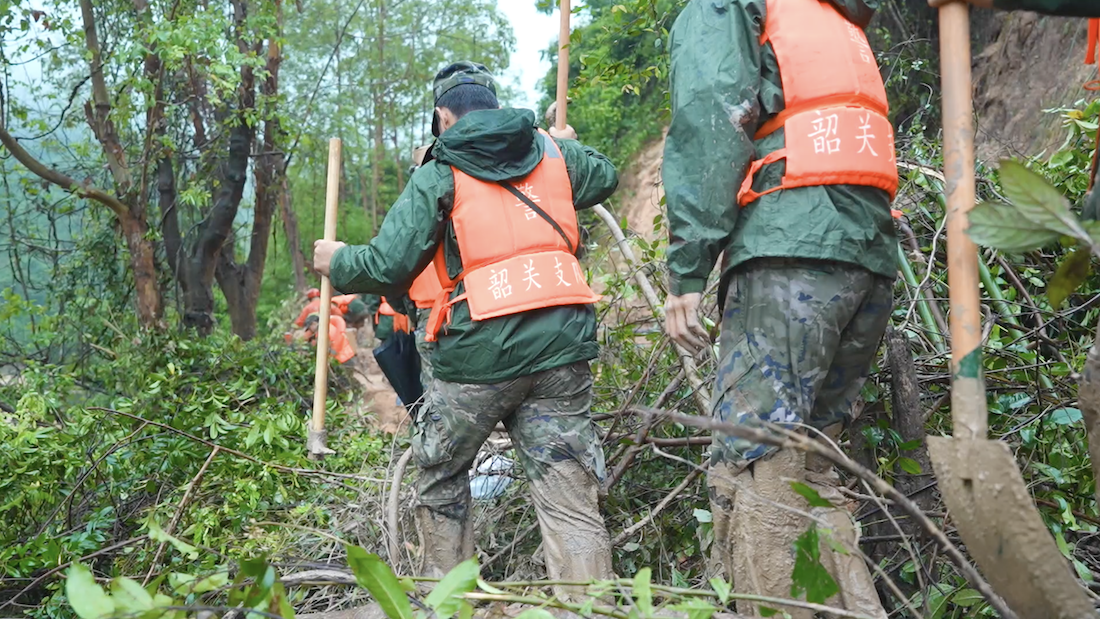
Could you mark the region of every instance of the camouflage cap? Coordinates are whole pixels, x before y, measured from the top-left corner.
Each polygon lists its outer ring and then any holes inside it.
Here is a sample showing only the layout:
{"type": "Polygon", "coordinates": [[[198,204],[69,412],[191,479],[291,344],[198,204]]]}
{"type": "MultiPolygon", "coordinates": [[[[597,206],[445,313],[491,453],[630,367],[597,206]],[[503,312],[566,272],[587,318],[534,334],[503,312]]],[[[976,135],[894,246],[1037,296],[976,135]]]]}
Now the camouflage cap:
{"type": "Polygon", "coordinates": [[[495,79],[485,65],[468,61],[459,61],[449,65],[437,73],[433,82],[433,90],[434,100],[437,104],[442,95],[457,86],[464,84],[474,84],[486,87],[496,94],[495,79]]]}
{"type": "MultiPolygon", "coordinates": [[[[479,85],[488,88],[496,96],[495,80],[485,65],[469,61],[459,61],[449,65],[437,73],[433,82],[433,90],[434,102],[438,104],[439,99],[448,91],[460,85],[469,84],[479,85]]],[[[433,113],[432,134],[437,137],[440,135],[439,115],[433,113]]]]}

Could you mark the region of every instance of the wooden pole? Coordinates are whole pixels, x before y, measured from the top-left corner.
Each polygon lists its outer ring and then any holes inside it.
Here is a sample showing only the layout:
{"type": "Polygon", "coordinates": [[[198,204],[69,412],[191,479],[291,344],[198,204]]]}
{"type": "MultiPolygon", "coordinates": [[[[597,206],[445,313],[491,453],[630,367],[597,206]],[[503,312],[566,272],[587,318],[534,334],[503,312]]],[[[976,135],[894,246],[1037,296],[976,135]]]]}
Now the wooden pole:
{"type": "MultiPolygon", "coordinates": [[[[316,359],[314,397],[312,416],[307,441],[308,457],[313,460],[321,460],[324,456],[335,452],[326,446],[326,433],[324,428],[327,394],[327,378],[329,363],[329,329],[331,310],[332,287],[328,276],[322,276],[320,293],[320,320],[318,325],[316,359]]],[[[337,212],[339,196],[341,142],[340,138],[331,138],[329,144],[329,153],[323,240],[328,241],[336,241],[337,212]]]]}
{"type": "Polygon", "coordinates": [[[944,166],[947,189],[947,240],[950,313],[952,392],[953,436],[957,439],[981,439],[987,437],[988,415],[981,360],[982,320],[977,247],[966,233],[969,212],[975,203],[975,167],[969,14],[968,4],[956,2],[940,7],[940,32],[943,92],[944,140],[944,166]]]}
{"type": "Polygon", "coordinates": [[[566,126],[567,95],[569,79],[569,52],[570,30],[570,0],[560,0],[560,19],[559,50],[557,76],[556,116],[555,123],[556,128],[562,131],[566,126]]]}

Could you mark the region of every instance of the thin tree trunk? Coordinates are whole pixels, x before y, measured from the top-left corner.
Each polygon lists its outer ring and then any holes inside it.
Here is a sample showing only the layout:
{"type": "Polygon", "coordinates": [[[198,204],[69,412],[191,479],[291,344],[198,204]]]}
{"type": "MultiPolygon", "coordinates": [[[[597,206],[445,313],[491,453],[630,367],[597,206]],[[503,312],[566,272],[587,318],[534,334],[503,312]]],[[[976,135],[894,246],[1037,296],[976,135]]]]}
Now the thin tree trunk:
{"type": "Polygon", "coordinates": [[[305,257],[303,253],[297,219],[291,204],[291,198],[285,172],[283,170],[282,175],[281,191],[279,193],[279,203],[283,225],[292,262],[295,282],[295,290],[300,293],[305,294],[307,286],[305,257]]]}

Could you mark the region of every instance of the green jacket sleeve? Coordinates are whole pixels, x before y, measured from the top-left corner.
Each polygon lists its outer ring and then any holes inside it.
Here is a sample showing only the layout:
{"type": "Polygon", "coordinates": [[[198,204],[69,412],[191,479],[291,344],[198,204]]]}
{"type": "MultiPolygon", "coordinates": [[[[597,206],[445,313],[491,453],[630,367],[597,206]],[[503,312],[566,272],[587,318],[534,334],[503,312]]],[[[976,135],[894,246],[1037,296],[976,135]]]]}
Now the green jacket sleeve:
{"type": "Polygon", "coordinates": [[[338,250],[333,258],[330,269],[330,278],[334,287],[348,293],[371,293],[397,297],[405,292],[419,273],[427,266],[435,252],[441,237],[442,221],[438,202],[446,193],[453,193],[453,176],[449,167],[433,163],[417,170],[396,202],[387,214],[377,236],[366,245],[349,245],[338,250]]]}
{"type": "Polygon", "coordinates": [[[677,295],[703,291],[709,274],[739,217],[736,195],[754,153],[753,138],[759,122],[759,103],[761,50],[758,43],[761,15],[752,15],[745,5],[758,6],[744,0],[691,0],[677,19],[670,36],[672,118],[665,146],[662,171],[671,237],[667,254],[670,293],[677,295]]]}
{"type": "Polygon", "coordinates": [[[995,8],[1006,10],[1022,10],[1038,12],[1050,15],[1074,17],[1100,17],[1100,3],[1095,0],[995,0],[994,4],[995,8]]]}
{"type": "Polygon", "coordinates": [[[574,204],[577,209],[590,208],[609,197],[618,186],[618,173],[612,162],[599,152],[574,140],[562,139],[555,139],[565,161],[572,187],[574,204]]]}

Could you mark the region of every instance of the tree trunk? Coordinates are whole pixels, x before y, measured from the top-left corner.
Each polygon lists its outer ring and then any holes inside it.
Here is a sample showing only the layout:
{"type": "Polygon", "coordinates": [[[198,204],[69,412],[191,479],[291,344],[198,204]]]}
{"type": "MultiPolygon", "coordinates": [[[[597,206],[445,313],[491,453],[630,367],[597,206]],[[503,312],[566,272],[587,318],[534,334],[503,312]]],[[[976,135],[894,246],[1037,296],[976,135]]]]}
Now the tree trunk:
{"type": "Polygon", "coordinates": [[[295,290],[303,295],[307,291],[308,284],[306,277],[306,263],[301,244],[301,240],[296,216],[292,209],[290,193],[284,169],[281,174],[282,178],[281,189],[279,193],[279,202],[283,225],[291,258],[295,281],[295,290]]]}
{"type": "Polygon", "coordinates": [[[282,139],[282,132],[275,108],[278,94],[278,75],[282,57],[278,41],[282,31],[282,8],[280,0],[275,0],[277,33],[269,39],[267,54],[267,77],[261,87],[263,97],[264,137],[260,155],[257,159],[254,169],[256,200],[248,256],[244,264],[236,263],[233,252],[223,249],[219,254],[216,272],[218,283],[227,301],[233,332],[242,339],[251,341],[257,334],[257,309],[276,203],[280,200],[280,188],[285,187],[285,173],[284,156],[278,149],[282,139]]]}
{"type": "MultiPolygon", "coordinates": [[[[914,460],[922,470],[918,475],[898,471],[896,485],[899,490],[911,498],[923,511],[931,511],[935,504],[932,486],[934,475],[926,444],[925,417],[920,405],[920,394],[917,373],[909,342],[904,334],[889,328],[886,334],[887,353],[892,376],[892,402],[893,406],[892,425],[905,443],[917,443],[915,448],[902,451],[902,456],[914,460]]],[[[915,523],[908,521],[903,527],[909,535],[920,536],[919,528],[915,523]]]]}

